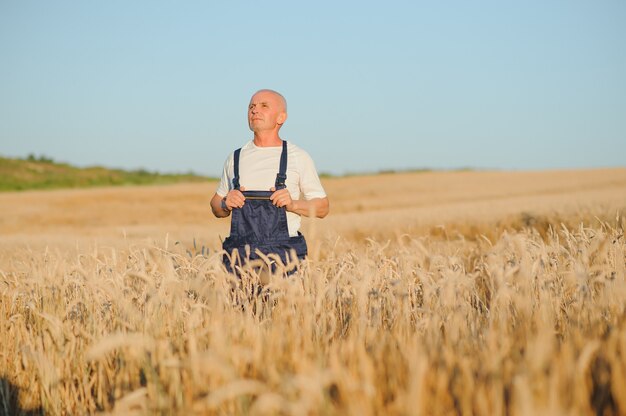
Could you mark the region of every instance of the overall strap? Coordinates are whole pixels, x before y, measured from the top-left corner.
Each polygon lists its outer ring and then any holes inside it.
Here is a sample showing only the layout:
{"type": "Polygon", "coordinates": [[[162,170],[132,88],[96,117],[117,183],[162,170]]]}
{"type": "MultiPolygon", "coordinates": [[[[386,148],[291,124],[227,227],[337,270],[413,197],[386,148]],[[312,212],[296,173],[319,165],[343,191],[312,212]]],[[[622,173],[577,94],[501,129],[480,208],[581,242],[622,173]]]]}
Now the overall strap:
{"type": "Polygon", "coordinates": [[[241,149],[240,147],[239,149],[235,150],[234,155],[234,163],[233,161],[234,167],[234,172],[233,185],[234,189],[239,190],[240,186],[239,179],[239,160],[241,149]]]}
{"type": "Polygon", "coordinates": [[[281,154],[279,171],[276,177],[275,184],[275,189],[277,190],[282,189],[286,187],[285,183],[287,176],[286,177],[287,165],[287,141],[283,141],[281,154]]]}

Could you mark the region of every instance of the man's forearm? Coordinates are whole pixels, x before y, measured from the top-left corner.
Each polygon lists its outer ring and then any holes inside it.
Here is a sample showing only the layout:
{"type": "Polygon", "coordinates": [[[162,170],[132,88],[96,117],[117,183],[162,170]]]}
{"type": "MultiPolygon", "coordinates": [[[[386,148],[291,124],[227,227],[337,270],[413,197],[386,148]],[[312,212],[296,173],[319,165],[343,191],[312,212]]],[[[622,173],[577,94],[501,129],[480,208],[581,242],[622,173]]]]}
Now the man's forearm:
{"type": "Polygon", "coordinates": [[[212,211],[215,217],[220,218],[228,217],[230,214],[230,210],[226,210],[222,208],[222,197],[216,194],[215,194],[210,203],[212,211]]]}
{"type": "Polygon", "coordinates": [[[311,217],[324,218],[328,214],[329,210],[329,203],[328,198],[314,198],[309,200],[293,200],[291,209],[288,209],[288,211],[293,212],[300,215],[311,217]]]}

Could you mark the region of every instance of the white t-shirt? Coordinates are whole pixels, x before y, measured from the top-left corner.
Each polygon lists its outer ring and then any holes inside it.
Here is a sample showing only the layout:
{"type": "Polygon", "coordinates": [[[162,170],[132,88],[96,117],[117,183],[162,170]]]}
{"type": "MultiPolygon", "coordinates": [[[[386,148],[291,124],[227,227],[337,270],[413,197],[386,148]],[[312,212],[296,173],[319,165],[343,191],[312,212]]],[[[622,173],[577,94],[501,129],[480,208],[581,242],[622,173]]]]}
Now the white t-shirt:
{"type": "MultiPolygon", "coordinates": [[[[241,149],[239,165],[240,186],[249,191],[254,190],[264,190],[269,191],[275,184],[276,176],[280,167],[280,158],[283,146],[263,147],[256,146],[253,141],[249,141],[241,149]]],[[[298,199],[302,196],[305,200],[327,197],[322,186],[313,161],[307,152],[292,143],[288,142],[286,187],[294,200],[298,199]]],[[[234,152],[232,152],[225,161],[221,180],[216,192],[219,196],[224,197],[233,188],[234,166],[234,152]]],[[[301,221],[300,215],[291,212],[287,212],[288,231],[290,236],[297,236],[301,221]]]]}

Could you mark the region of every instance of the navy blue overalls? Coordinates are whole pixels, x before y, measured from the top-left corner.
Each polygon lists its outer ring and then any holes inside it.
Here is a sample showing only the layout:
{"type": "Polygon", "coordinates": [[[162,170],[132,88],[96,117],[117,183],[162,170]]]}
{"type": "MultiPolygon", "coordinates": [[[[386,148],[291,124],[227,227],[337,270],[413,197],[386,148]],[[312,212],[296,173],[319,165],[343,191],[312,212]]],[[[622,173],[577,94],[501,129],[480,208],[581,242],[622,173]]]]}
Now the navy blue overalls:
{"type": "MultiPolygon", "coordinates": [[[[245,203],[241,209],[233,209],[232,214],[230,234],[223,242],[223,248],[226,252],[223,257],[223,262],[230,273],[236,272],[236,268],[244,265],[250,260],[260,259],[257,249],[264,255],[273,254],[278,255],[285,266],[294,260],[292,252],[301,259],[307,255],[307,246],[304,237],[301,233],[293,237],[289,236],[286,213],[286,209],[274,206],[269,199],[273,192],[268,190],[247,190],[242,192],[245,197],[245,203]]],[[[283,141],[279,170],[275,182],[276,190],[285,188],[287,165],[287,142],[283,141]]],[[[239,190],[239,158],[241,149],[237,149],[234,153],[234,169],[233,188],[239,190]]],[[[271,269],[275,272],[275,264],[271,269]]]]}

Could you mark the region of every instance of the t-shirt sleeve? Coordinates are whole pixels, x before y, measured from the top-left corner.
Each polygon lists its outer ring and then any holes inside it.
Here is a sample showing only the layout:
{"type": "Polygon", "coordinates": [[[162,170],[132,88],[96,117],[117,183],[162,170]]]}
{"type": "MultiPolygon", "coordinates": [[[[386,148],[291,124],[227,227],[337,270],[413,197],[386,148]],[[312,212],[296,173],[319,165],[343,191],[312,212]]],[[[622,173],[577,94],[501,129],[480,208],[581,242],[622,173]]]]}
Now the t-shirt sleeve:
{"type": "Polygon", "coordinates": [[[232,176],[234,175],[233,160],[233,155],[231,154],[226,160],[224,164],[223,170],[220,182],[216,191],[217,194],[221,197],[225,197],[232,188],[232,176]]]}
{"type": "Polygon", "coordinates": [[[312,159],[307,152],[301,151],[299,158],[299,163],[301,168],[300,177],[300,181],[301,193],[305,200],[309,200],[315,198],[325,198],[327,195],[322,185],[315,167],[315,165],[312,159]]]}

